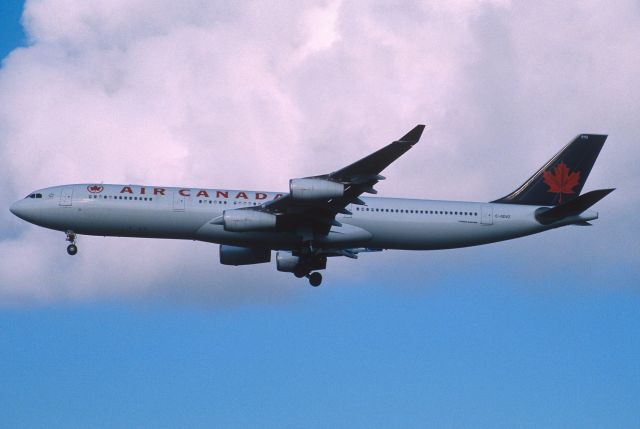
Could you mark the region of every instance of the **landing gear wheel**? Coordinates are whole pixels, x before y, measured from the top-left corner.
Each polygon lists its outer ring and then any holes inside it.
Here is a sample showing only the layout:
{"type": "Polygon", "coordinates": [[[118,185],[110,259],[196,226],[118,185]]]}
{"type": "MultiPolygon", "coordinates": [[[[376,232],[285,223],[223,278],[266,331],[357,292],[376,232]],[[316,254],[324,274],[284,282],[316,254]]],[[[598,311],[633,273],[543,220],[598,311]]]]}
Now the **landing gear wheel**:
{"type": "Polygon", "coordinates": [[[67,248],[67,252],[69,255],[73,255],[77,254],[78,250],[78,249],[75,243],[76,238],[76,234],[73,231],[69,230],[67,231],[66,232],[66,241],[70,243],[67,248]]]}
{"type": "Polygon", "coordinates": [[[316,287],[320,286],[322,282],[322,277],[321,273],[317,272],[316,272],[309,274],[308,279],[309,277],[309,282],[311,286],[316,287]]]}

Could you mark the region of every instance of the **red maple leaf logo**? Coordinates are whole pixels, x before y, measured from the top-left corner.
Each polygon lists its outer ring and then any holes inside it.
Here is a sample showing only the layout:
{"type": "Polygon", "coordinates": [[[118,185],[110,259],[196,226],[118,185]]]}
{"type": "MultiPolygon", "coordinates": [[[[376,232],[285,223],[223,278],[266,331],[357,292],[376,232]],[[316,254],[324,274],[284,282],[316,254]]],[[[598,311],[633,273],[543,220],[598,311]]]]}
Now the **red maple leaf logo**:
{"type": "Polygon", "coordinates": [[[555,170],[552,174],[549,170],[543,172],[543,180],[549,187],[548,192],[556,193],[559,197],[559,203],[562,203],[562,194],[574,194],[573,188],[579,184],[580,176],[580,171],[572,172],[570,170],[564,162],[561,162],[555,166],[555,170]]]}
{"type": "Polygon", "coordinates": [[[100,193],[104,189],[103,186],[99,185],[89,185],[87,188],[87,190],[91,193],[100,193]]]}

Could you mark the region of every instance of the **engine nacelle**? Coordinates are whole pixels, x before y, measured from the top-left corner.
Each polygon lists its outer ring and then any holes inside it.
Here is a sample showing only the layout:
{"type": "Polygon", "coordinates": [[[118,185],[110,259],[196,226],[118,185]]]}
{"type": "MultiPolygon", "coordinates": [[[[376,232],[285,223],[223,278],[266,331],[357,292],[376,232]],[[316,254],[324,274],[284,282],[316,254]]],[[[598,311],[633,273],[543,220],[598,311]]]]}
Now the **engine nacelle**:
{"type": "Polygon", "coordinates": [[[276,254],[276,258],[277,270],[283,272],[293,272],[300,261],[300,257],[292,255],[292,253],[287,251],[278,251],[276,254]]]}
{"type": "Polygon", "coordinates": [[[235,265],[233,266],[266,263],[271,261],[271,249],[251,248],[226,245],[220,245],[220,263],[224,265],[235,265]]]}
{"type": "Polygon", "coordinates": [[[253,210],[225,210],[223,214],[223,223],[225,231],[238,232],[251,231],[268,230],[276,228],[276,216],[272,214],[253,210]]]}
{"type": "Polygon", "coordinates": [[[310,200],[342,197],[344,193],[344,186],[342,183],[338,183],[327,180],[314,178],[302,178],[298,179],[290,179],[290,193],[293,199],[298,200],[310,200]]]}

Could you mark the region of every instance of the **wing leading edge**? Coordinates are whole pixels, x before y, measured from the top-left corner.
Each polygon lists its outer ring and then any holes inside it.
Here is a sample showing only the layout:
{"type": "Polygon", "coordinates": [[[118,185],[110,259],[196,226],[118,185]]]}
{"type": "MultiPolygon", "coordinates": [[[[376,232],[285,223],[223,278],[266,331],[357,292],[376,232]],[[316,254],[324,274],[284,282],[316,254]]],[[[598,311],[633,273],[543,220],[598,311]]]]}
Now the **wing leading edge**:
{"type": "Polygon", "coordinates": [[[342,196],[335,198],[328,198],[313,200],[296,200],[289,194],[254,209],[278,215],[279,219],[278,225],[293,228],[300,226],[312,226],[318,232],[327,232],[331,225],[341,226],[335,219],[337,213],[350,214],[346,207],[350,204],[364,204],[358,197],[363,193],[377,193],[372,187],[385,178],[379,174],[418,142],[426,125],[418,125],[398,140],[363,158],[345,167],[328,174],[310,177],[310,179],[319,179],[337,183],[344,185],[344,192],[342,196]]]}

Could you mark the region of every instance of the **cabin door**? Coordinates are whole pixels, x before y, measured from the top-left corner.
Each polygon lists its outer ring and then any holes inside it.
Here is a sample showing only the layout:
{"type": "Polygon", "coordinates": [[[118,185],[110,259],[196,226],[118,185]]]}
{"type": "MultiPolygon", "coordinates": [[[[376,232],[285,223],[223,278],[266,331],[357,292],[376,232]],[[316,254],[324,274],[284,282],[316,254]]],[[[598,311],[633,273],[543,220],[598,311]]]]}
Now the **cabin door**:
{"type": "Polygon", "coordinates": [[[180,194],[178,190],[174,190],[173,195],[173,210],[176,211],[184,211],[185,209],[185,203],[186,197],[180,194]]]}
{"type": "Polygon", "coordinates": [[[72,206],[73,190],[75,189],[71,186],[67,186],[62,188],[59,204],[61,206],[72,206]]]}
{"type": "Polygon", "coordinates": [[[492,225],[493,223],[493,210],[492,206],[482,206],[481,211],[481,223],[487,225],[492,225]]]}

